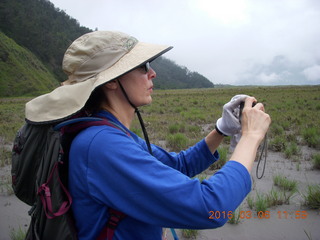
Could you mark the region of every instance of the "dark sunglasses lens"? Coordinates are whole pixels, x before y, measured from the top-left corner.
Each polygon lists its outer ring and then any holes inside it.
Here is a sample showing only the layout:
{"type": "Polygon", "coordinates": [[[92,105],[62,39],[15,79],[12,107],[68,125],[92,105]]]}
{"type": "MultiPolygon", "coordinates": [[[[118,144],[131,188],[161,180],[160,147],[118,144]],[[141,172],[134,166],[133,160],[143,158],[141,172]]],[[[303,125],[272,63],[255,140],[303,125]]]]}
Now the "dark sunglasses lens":
{"type": "Polygon", "coordinates": [[[144,66],[146,73],[148,73],[150,69],[150,64],[148,61],[144,66]]]}

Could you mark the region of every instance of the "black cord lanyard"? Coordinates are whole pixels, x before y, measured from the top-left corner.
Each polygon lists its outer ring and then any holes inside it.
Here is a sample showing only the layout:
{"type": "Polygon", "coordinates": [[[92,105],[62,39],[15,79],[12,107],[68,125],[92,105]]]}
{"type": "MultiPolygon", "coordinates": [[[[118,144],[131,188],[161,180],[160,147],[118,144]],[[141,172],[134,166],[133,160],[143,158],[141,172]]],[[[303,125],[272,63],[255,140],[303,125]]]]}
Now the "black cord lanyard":
{"type": "MultiPolygon", "coordinates": [[[[262,146],[261,152],[259,157],[257,166],[256,171],[256,176],[259,180],[260,179],[263,177],[265,171],[267,156],[267,135],[265,135],[265,137],[263,141],[262,146]],[[265,156],[264,161],[264,163],[261,176],[259,176],[259,168],[263,155],[265,156]]],[[[242,113],[244,106],[244,102],[241,102],[239,108],[239,116],[240,122],[241,124],[241,119],[242,113]]],[[[255,103],[253,103],[252,106],[253,107],[257,104],[255,103]]]]}
{"type": "Polygon", "coordinates": [[[262,146],[261,152],[259,157],[257,166],[256,171],[256,176],[259,180],[260,179],[263,177],[265,170],[267,158],[267,135],[266,135],[263,141],[262,146]],[[264,154],[264,163],[261,176],[259,176],[259,167],[263,156],[264,154]]]}
{"type": "Polygon", "coordinates": [[[144,138],[146,142],[148,150],[151,155],[153,155],[152,151],[151,146],[147,132],[145,128],[145,126],[142,118],[138,108],[131,102],[122,85],[120,81],[118,80],[119,85],[123,93],[130,105],[134,108],[137,115],[143,132],[144,138]]]}

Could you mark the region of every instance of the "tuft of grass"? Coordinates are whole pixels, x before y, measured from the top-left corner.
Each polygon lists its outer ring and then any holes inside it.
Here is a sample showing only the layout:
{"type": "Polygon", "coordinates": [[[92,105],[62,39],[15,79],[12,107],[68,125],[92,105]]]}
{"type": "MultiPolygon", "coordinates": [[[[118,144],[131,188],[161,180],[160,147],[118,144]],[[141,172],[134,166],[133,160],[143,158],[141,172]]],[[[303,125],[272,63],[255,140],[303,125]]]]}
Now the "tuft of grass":
{"type": "Polygon", "coordinates": [[[265,194],[261,194],[257,193],[257,198],[255,202],[255,209],[257,213],[261,211],[261,212],[265,212],[267,210],[268,206],[268,200],[266,195],[265,194]]]}
{"type": "Polygon", "coordinates": [[[304,194],[302,195],[305,201],[304,205],[305,204],[308,207],[312,209],[320,209],[320,185],[308,185],[307,192],[304,196],[304,194]]]}
{"type": "Polygon", "coordinates": [[[290,180],[285,177],[284,177],[280,175],[275,175],[273,178],[274,185],[279,187],[281,189],[285,191],[297,191],[297,186],[298,182],[295,180],[290,180]]]}
{"type": "Polygon", "coordinates": [[[228,223],[232,224],[236,224],[240,223],[240,213],[241,209],[239,208],[238,208],[233,212],[232,216],[228,221],[228,223]]]}
{"type": "Polygon", "coordinates": [[[228,148],[226,147],[219,147],[218,150],[220,157],[218,161],[214,163],[210,166],[210,170],[214,170],[219,169],[227,162],[228,148]]]}
{"type": "Polygon", "coordinates": [[[247,198],[247,202],[250,209],[253,209],[255,204],[254,201],[254,199],[250,194],[247,198]]]}
{"type": "Polygon", "coordinates": [[[177,132],[184,133],[186,131],[186,127],[185,124],[181,123],[182,124],[174,123],[176,124],[171,124],[168,128],[169,133],[172,134],[179,133],[177,132]]]}
{"type": "Polygon", "coordinates": [[[286,146],[284,151],[285,157],[289,159],[290,158],[293,156],[294,156],[298,155],[300,151],[296,143],[292,142],[286,146]]]}
{"type": "Polygon", "coordinates": [[[182,229],[182,236],[185,238],[189,238],[187,239],[192,238],[196,238],[198,233],[198,230],[192,229],[182,229]]]}
{"type": "Polygon", "coordinates": [[[283,152],[285,150],[286,146],[286,140],[284,135],[279,135],[281,136],[274,136],[276,137],[272,139],[268,145],[270,150],[277,152],[283,152]]]}
{"type": "Polygon", "coordinates": [[[270,135],[273,136],[282,135],[284,134],[284,130],[283,127],[276,123],[275,123],[271,125],[270,130],[270,135]]]}
{"type": "Polygon", "coordinates": [[[187,131],[191,133],[198,134],[198,136],[201,132],[201,127],[193,125],[189,125],[187,128],[187,131]]]}
{"type": "Polygon", "coordinates": [[[23,230],[19,225],[19,228],[17,229],[11,229],[10,234],[10,239],[13,240],[24,240],[26,236],[26,232],[27,234],[26,230],[23,230]]]}
{"type": "Polygon", "coordinates": [[[300,171],[300,163],[301,162],[297,161],[296,166],[296,170],[299,171],[300,171]]]}
{"type": "Polygon", "coordinates": [[[303,137],[304,141],[305,140],[309,147],[319,148],[320,146],[320,140],[319,131],[317,127],[309,127],[305,129],[304,129],[302,133],[303,137]]]}
{"type": "Polygon", "coordinates": [[[268,207],[275,206],[284,204],[285,201],[283,192],[280,192],[272,188],[268,195],[267,196],[268,207]]]}
{"type": "Polygon", "coordinates": [[[167,139],[168,144],[173,151],[179,151],[186,148],[188,144],[188,139],[184,134],[180,133],[175,133],[177,134],[170,134],[168,135],[166,141],[167,139]]]}
{"type": "Polygon", "coordinates": [[[131,131],[140,137],[143,137],[143,134],[141,128],[136,128],[134,127],[130,129],[131,131]]]}
{"type": "Polygon", "coordinates": [[[6,195],[9,196],[13,194],[14,192],[12,187],[12,183],[11,176],[9,175],[3,175],[5,176],[0,176],[0,194],[6,195]]]}
{"type": "Polygon", "coordinates": [[[290,199],[292,196],[296,191],[296,190],[287,191],[281,190],[283,191],[278,191],[275,189],[273,187],[269,193],[256,193],[256,194],[255,198],[249,195],[247,198],[247,201],[249,208],[254,210],[258,213],[261,212],[265,212],[269,207],[286,204],[289,204],[290,199]]]}
{"type": "Polygon", "coordinates": [[[11,156],[12,152],[5,147],[3,143],[3,146],[0,146],[0,167],[2,167],[6,166],[10,164],[11,156]]]}
{"type": "Polygon", "coordinates": [[[320,170],[320,154],[315,154],[312,156],[313,168],[318,169],[320,170]]]}
{"type": "Polygon", "coordinates": [[[297,192],[296,188],[295,190],[288,191],[284,191],[282,192],[283,196],[284,203],[286,204],[290,204],[290,200],[293,195],[297,192]]]}
{"type": "Polygon", "coordinates": [[[207,175],[205,174],[199,174],[194,177],[198,179],[199,179],[200,183],[201,182],[207,178],[207,175]]]}

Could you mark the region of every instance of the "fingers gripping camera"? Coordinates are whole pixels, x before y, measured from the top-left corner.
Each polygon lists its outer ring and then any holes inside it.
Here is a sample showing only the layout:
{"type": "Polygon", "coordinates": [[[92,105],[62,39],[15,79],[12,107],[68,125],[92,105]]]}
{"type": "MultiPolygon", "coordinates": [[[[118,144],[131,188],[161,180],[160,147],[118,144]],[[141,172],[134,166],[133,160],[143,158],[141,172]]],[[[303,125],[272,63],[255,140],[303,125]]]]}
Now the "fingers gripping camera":
{"type": "Polygon", "coordinates": [[[237,95],[233,97],[230,101],[223,106],[223,110],[222,117],[218,119],[216,123],[216,130],[226,136],[232,136],[240,132],[241,130],[241,120],[240,122],[241,117],[240,104],[245,101],[245,99],[250,96],[246,95],[242,94],[243,95],[237,95]]]}

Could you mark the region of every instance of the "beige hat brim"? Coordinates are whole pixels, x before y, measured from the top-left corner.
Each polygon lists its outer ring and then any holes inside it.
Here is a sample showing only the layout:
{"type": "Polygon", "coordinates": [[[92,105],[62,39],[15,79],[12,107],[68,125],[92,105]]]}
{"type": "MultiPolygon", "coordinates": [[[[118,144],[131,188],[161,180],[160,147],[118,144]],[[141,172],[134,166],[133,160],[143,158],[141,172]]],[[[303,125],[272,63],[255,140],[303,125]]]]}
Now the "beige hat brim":
{"type": "Polygon", "coordinates": [[[167,46],[138,42],[135,47],[112,66],[97,75],[82,82],[71,85],[60,86],[51,92],[40,96],[30,101],[26,105],[26,119],[31,122],[36,123],[44,123],[60,121],[69,117],[80,111],[82,109],[89,98],[92,92],[95,88],[121,76],[129,72],[147,62],[153,60],[171,49],[173,47],[167,46]]]}

